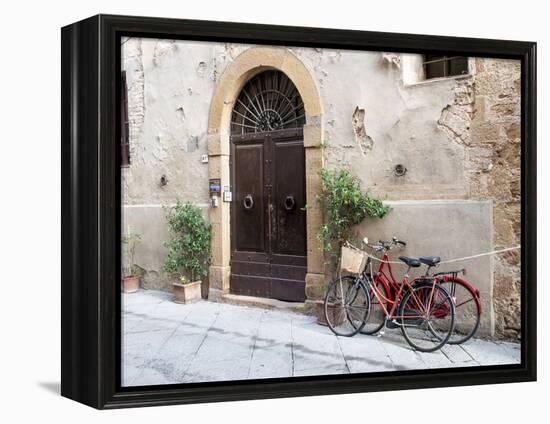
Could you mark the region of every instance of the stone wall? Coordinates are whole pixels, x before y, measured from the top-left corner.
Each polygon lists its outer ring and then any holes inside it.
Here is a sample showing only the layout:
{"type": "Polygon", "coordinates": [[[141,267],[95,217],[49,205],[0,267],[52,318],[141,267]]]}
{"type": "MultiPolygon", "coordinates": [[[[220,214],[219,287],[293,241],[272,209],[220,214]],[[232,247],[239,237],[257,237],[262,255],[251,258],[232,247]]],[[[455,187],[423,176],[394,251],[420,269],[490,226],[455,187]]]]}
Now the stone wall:
{"type": "MultiPolygon", "coordinates": [[[[440,125],[454,142],[465,146],[465,159],[464,166],[469,186],[469,196],[473,199],[493,199],[494,248],[499,249],[520,244],[520,168],[520,114],[521,110],[520,97],[520,63],[515,61],[492,59],[475,59],[475,81],[466,83],[457,83],[455,102],[444,111],[439,121],[440,125]]],[[[520,338],[520,251],[513,251],[496,256],[494,275],[495,284],[493,297],[495,313],[496,332],[498,336],[509,338],[520,338]]]]}

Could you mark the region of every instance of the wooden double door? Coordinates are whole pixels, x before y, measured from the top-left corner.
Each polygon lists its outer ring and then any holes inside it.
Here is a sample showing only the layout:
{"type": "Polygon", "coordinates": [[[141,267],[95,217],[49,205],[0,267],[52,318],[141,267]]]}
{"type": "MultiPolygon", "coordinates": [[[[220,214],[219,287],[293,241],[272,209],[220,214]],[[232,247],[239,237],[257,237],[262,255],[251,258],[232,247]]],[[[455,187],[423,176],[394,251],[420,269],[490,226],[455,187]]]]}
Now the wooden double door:
{"type": "Polygon", "coordinates": [[[230,293],[289,301],[305,301],[305,279],[307,264],[305,165],[305,155],[303,143],[303,130],[299,128],[231,136],[231,179],[233,195],[231,207],[231,270],[230,293]]]}

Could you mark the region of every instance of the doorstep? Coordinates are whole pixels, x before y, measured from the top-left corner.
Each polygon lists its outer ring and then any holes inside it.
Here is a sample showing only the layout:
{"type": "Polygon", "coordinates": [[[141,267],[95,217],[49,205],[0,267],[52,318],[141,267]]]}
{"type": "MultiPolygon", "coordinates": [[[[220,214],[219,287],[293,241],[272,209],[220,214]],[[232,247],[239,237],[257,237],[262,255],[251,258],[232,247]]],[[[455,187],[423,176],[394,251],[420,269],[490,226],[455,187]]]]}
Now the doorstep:
{"type": "Polygon", "coordinates": [[[221,296],[217,296],[211,300],[210,295],[208,300],[242,306],[249,306],[267,309],[282,309],[300,313],[308,314],[312,312],[308,302],[290,302],[274,299],[240,295],[230,294],[222,294],[221,296]]]}

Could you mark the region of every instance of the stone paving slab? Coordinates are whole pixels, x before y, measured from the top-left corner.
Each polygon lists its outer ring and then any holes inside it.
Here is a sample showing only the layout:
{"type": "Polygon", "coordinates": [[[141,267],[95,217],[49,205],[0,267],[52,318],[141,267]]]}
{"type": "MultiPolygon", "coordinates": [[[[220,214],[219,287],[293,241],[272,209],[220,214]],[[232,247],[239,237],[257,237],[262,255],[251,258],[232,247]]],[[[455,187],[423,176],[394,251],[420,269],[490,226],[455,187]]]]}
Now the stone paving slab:
{"type": "Polygon", "coordinates": [[[148,290],[141,290],[135,293],[123,295],[122,335],[122,385],[128,386],[306,376],[334,374],[380,372],[388,371],[520,363],[520,344],[474,339],[462,345],[447,345],[438,352],[422,353],[412,350],[398,330],[386,329],[382,337],[359,334],[352,338],[335,336],[328,328],[317,324],[315,317],[277,309],[271,310],[204,301],[186,305],[173,303],[171,293],[148,290]]]}

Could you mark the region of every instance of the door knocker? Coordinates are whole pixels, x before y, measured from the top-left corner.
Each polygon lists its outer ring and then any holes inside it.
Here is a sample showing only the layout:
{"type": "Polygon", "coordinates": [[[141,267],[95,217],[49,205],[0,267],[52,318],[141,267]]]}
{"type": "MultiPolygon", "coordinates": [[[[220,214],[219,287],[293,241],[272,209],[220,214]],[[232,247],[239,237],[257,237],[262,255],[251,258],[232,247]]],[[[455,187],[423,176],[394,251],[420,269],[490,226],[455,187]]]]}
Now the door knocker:
{"type": "Polygon", "coordinates": [[[293,196],[292,195],[288,195],[285,199],[284,202],[284,206],[287,211],[290,211],[294,209],[295,205],[295,200],[293,196]]]}
{"type": "Polygon", "coordinates": [[[253,198],[251,194],[247,194],[244,198],[243,203],[244,208],[248,210],[249,210],[253,207],[254,203],[254,202],[253,198]]]}

